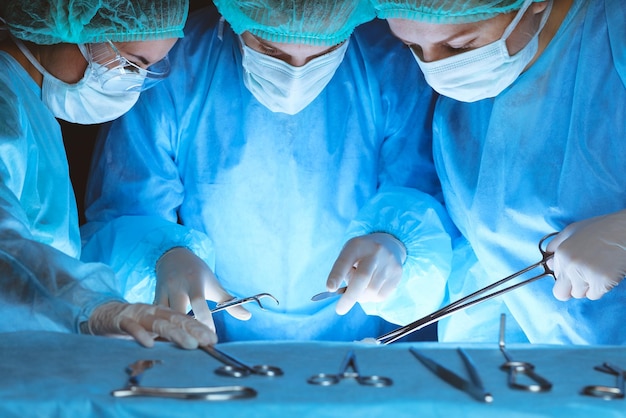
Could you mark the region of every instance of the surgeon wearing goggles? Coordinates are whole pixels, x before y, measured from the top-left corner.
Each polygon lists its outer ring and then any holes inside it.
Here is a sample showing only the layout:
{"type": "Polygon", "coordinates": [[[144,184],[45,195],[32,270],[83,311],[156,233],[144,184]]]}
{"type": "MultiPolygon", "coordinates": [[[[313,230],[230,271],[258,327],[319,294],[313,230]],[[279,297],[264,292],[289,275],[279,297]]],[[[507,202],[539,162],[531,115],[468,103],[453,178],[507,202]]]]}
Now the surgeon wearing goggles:
{"type": "Polygon", "coordinates": [[[390,33],[384,21],[369,21],[375,16],[369,1],[303,0],[284,1],[256,0],[252,1],[215,1],[216,9],[206,8],[189,18],[184,39],[171,50],[172,76],[141,97],[136,106],[102,133],[98,143],[87,196],[84,259],[109,262],[124,279],[121,290],[131,300],[159,303],[184,313],[191,307],[199,320],[216,326],[220,341],[272,339],[325,340],[355,340],[375,335],[430,312],[442,302],[451,260],[451,223],[436,197],[440,191],[431,156],[430,128],[433,96],[410,55],[390,33]],[[231,295],[242,297],[268,292],[280,302],[263,310],[251,303],[237,312],[209,314],[205,299],[220,303],[226,295],[215,294],[210,283],[216,278],[231,295]],[[311,296],[347,285],[347,292],[338,297],[312,303],[311,296]],[[107,158],[124,151],[126,159],[107,158]]]}
{"type": "Polygon", "coordinates": [[[181,35],[187,15],[188,1],[107,0],[78,2],[30,0],[5,2],[0,7],[0,114],[0,173],[0,270],[2,274],[0,297],[4,321],[0,327],[2,331],[30,330],[35,331],[81,332],[101,335],[128,334],[145,346],[151,346],[156,335],[165,338],[185,348],[192,348],[217,341],[214,332],[200,323],[166,308],[149,305],[127,303],[116,290],[114,271],[102,264],[79,262],[80,241],[77,211],[60,128],[57,118],[76,123],[91,124],[112,120],[130,109],[136,101],[140,91],[166,76],[169,70],[166,54],[181,35]]]}
{"type": "Polygon", "coordinates": [[[485,340],[497,334],[499,312],[511,313],[518,325],[512,340],[540,343],[626,344],[626,330],[621,322],[626,290],[620,283],[626,274],[626,183],[622,168],[626,152],[626,24],[626,3],[615,0],[504,0],[485,2],[474,0],[372,0],[379,17],[387,19],[392,32],[409,47],[429,84],[441,94],[434,115],[434,156],[447,207],[454,221],[475,252],[476,262],[467,246],[456,253],[466,255],[448,287],[453,300],[537,261],[536,243],[547,233],[561,231],[546,248],[555,254],[550,263],[557,281],[542,280],[503,296],[502,302],[489,302],[440,323],[441,340],[485,340]]]}

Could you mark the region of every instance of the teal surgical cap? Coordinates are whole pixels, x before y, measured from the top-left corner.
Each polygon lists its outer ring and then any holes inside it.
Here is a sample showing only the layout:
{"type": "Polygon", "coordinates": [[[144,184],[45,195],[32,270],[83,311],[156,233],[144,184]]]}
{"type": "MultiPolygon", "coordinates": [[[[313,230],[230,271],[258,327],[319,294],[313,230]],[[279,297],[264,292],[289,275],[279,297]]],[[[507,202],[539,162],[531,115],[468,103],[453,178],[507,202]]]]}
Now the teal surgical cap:
{"type": "Polygon", "coordinates": [[[118,42],[124,42],[178,38],[183,37],[183,29],[188,13],[189,0],[0,0],[0,15],[6,22],[10,33],[17,38],[39,44],[73,43],[78,44],[103,42],[107,40],[118,42]]]}
{"type": "MultiPolygon", "coordinates": [[[[371,0],[378,17],[382,19],[395,18],[406,19],[432,23],[453,24],[475,22],[489,19],[501,14],[516,11],[522,7],[524,0],[371,0]]],[[[537,2],[546,0],[533,0],[537,2]]]]}
{"type": "Polygon", "coordinates": [[[355,27],[374,18],[375,12],[369,0],[213,0],[219,11],[237,34],[247,31],[265,40],[284,43],[295,43],[311,45],[336,45],[348,39],[355,27]]]}

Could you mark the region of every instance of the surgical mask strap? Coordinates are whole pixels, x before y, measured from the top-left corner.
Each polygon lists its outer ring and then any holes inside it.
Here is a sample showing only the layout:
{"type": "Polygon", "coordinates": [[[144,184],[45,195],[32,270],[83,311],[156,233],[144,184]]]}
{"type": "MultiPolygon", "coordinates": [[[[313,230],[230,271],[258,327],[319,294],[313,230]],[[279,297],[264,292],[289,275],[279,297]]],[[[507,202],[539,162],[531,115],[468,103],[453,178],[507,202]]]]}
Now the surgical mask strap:
{"type": "Polygon", "coordinates": [[[34,56],[25,44],[20,40],[12,36],[10,37],[24,55],[37,70],[43,75],[50,75],[49,73],[34,56]]]}
{"type": "Polygon", "coordinates": [[[507,39],[515,29],[534,0],[526,0],[512,21],[507,27],[502,35],[501,39],[507,39]]]}

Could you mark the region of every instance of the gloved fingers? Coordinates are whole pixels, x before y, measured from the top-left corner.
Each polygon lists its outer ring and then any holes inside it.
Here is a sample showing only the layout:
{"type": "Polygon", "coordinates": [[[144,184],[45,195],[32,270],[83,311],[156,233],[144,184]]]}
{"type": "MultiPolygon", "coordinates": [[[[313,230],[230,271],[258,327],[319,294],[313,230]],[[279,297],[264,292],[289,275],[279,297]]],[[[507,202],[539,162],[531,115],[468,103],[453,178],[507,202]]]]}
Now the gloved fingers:
{"type": "Polygon", "coordinates": [[[168,293],[161,282],[157,279],[157,286],[156,284],[154,303],[156,305],[167,307],[170,307],[169,301],[169,297],[168,293]]]}
{"type": "Polygon", "coordinates": [[[138,342],[145,347],[151,348],[154,344],[155,335],[150,333],[138,322],[134,319],[129,317],[123,317],[120,321],[119,326],[120,330],[128,334],[134,338],[138,342]]]}
{"type": "Polygon", "coordinates": [[[349,277],[353,274],[358,258],[358,245],[356,239],[351,239],[345,244],[338,257],[333,265],[328,277],[326,284],[327,289],[330,291],[334,291],[338,289],[342,282],[349,282],[349,277]]]}
{"type": "Polygon", "coordinates": [[[205,345],[217,343],[217,337],[214,331],[202,323],[186,315],[181,314],[165,308],[158,308],[152,317],[146,317],[150,324],[142,324],[145,326],[149,326],[151,330],[166,339],[174,342],[183,348],[192,349],[197,348],[198,345],[205,345]]]}
{"type": "Polygon", "coordinates": [[[557,277],[557,279],[553,287],[553,294],[555,298],[561,301],[568,301],[571,297],[572,286],[570,281],[566,279],[557,277]]]}
{"type": "Polygon", "coordinates": [[[151,326],[153,331],[160,336],[175,343],[181,347],[187,349],[194,349],[198,347],[199,343],[196,338],[195,338],[184,329],[179,326],[177,326],[165,319],[154,319],[151,326]]]}
{"type": "Polygon", "coordinates": [[[213,318],[204,296],[200,297],[196,297],[191,299],[191,305],[195,319],[205,325],[214,332],[215,330],[215,326],[213,318]]]}
{"type": "Polygon", "coordinates": [[[359,260],[357,269],[352,270],[350,276],[347,280],[348,284],[347,290],[337,302],[336,311],[337,315],[344,315],[349,312],[352,308],[363,296],[370,282],[372,276],[376,268],[375,259],[373,258],[366,258],[359,260]]]}
{"type": "Polygon", "coordinates": [[[249,311],[242,306],[238,305],[230,308],[225,309],[230,315],[239,320],[246,321],[250,319],[252,315],[249,311]]]}
{"type": "Polygon", "coordinates": [[[217,341],[214,324],[212,328],[199,321],[196,320],[186,315],[179,314],[168,309],[160,308],[159,309],[156,314],[159,319],[167,320],[170,323],[185,330],[198,341],[199,345],[215,344],[217,341]]]}
{"type": "Polygon", "coordinates": [[[190,302],[189,295],[183,292],[174,292],[169,295],[169,305],[170,309],[180,313],[186,314],[188,311],[188,307],[190,306],[190,302]]]}
{"type": "Polygon", "coordinates": [[[388,298],[391,294],[395,292],[402,278],[402,267],[396,264],[391,266],[387,266],[384,273],[385,279],[382,284],[378,291],[376,302],[382,301],[388,298]]]}

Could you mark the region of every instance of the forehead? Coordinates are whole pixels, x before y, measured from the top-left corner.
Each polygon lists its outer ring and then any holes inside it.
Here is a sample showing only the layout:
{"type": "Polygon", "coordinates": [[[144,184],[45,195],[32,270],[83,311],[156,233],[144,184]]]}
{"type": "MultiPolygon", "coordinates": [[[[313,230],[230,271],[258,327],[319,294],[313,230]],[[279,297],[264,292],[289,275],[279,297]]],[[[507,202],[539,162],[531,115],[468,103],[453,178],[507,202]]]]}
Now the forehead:
{"type": "Polygon", "coordinates": [[[485,36],[501,35],[510,21],[509,15],[500,15],[487,20],[477,22],[454,24],[443,24],[423,22],[405,19],[388,19],[388,23],[393,34],[404,41],[409,42],[427,42],[436,43],[460,37],[467,37],[471,36],[479,38],[485,36]]]}
{"type": "Polygon", "coordinates": [[[127,58],[132,57],[140,57],[145,58],[146,61],[153,63],[160,61],[169,51],[176,42],[178,38],[166,38],[168,39],[130,42],[125,42],[115,43],[116,48],[127,58]]]}
{"type": "MultiPolygon", "coordinates": [[[[247,44],[252,43],[260,44],[274,48],[286,54],[294,56],[315,56],[320,55],[331,49],[335,48],[335,46],[319,45],[312,45],[296,43],[286,43],[269,41],[254,35],[248,32],[244,32],[242,35],[247,44]]],[[[248,46],[254,46],[253,44],[248,46]]]]}

